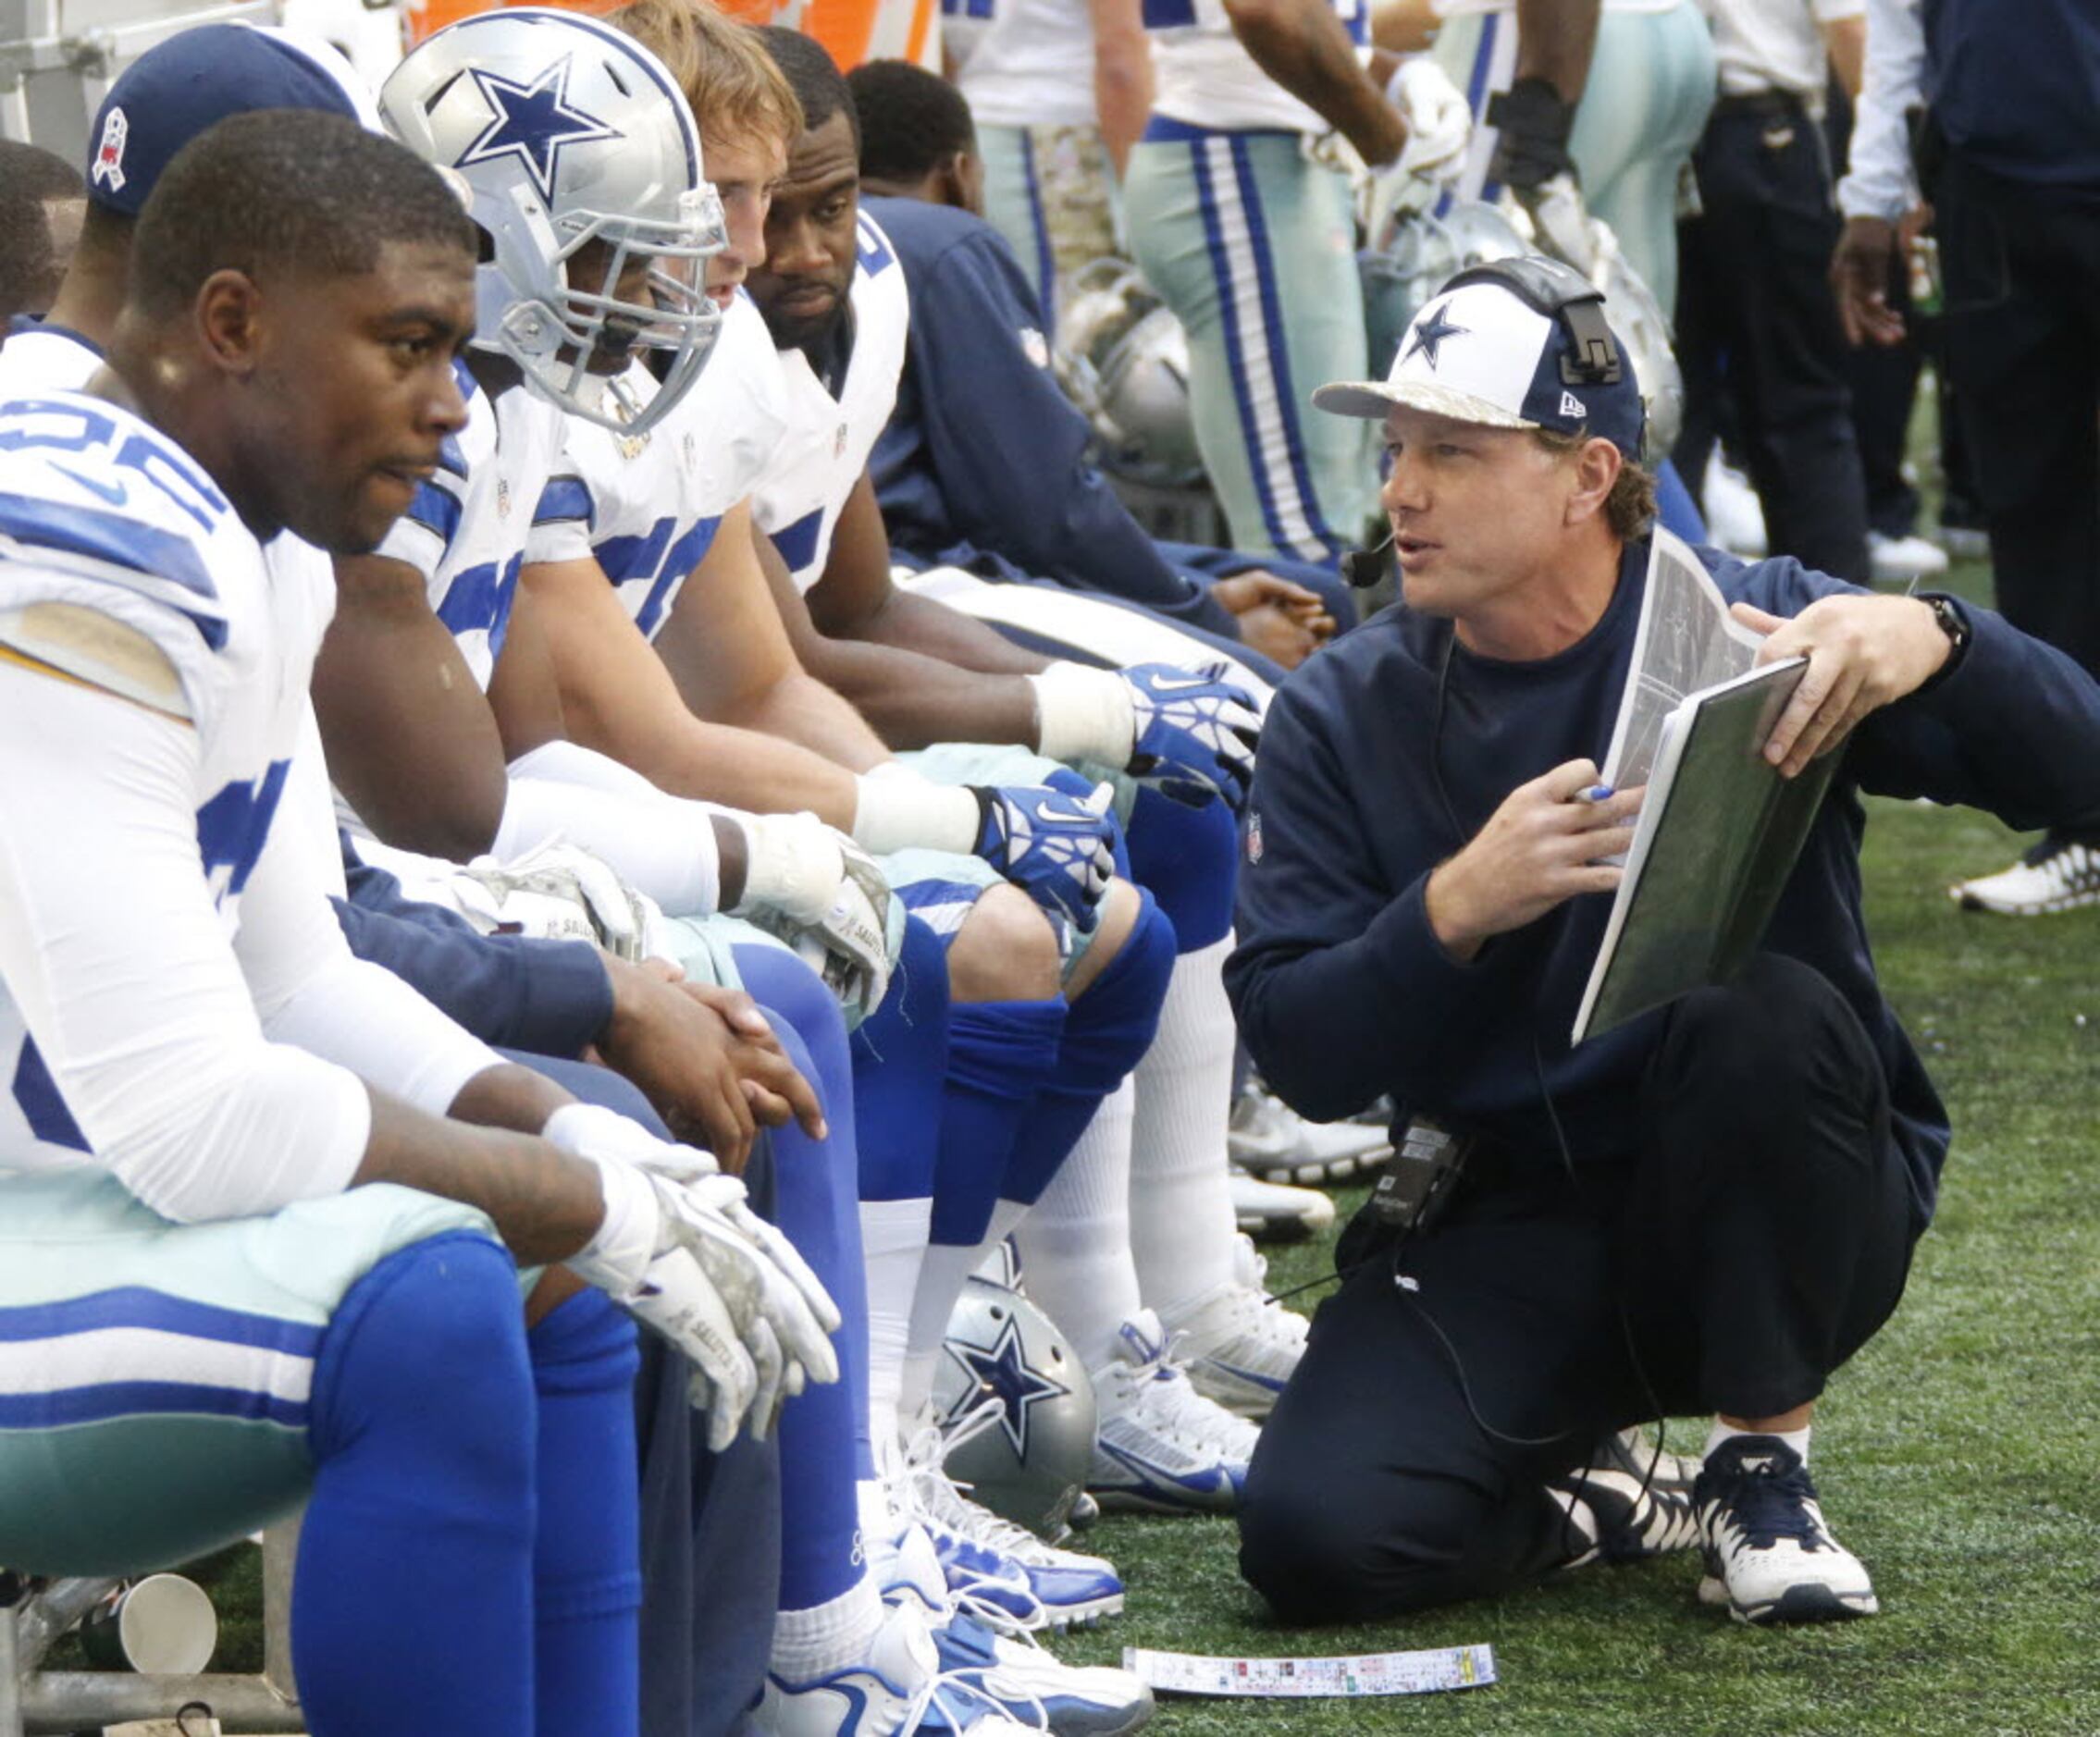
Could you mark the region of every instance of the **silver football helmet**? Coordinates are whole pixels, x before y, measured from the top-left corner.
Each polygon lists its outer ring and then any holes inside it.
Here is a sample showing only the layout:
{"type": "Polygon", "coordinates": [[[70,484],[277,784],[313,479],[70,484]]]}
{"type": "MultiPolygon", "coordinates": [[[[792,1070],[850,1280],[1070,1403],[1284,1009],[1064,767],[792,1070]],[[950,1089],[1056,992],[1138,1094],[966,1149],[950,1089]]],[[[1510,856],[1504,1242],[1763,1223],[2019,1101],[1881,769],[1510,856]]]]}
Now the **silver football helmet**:
{"type": "Polygon", "coordinates": [[[1007,1520],[1050,1539],[1063,1535],[1091,1464],[1097,1419],[1095,1398],[1088,1375],[1045,1315],[1019,1292],[973,1275],[951,1317],[934,1380],[934,1410],[946,1441],[945,1470],[980,1503],[1007,1520]]]}
{"type": "Polygon", "coordinates": [[[1189,392],[1190,362],[1186,335],[1179,321],[1129,261],[1106,257],[1090,263],[1073,279],[1072,292],[1056,323],[1056,348],[1061,379],[1095,430],[1102,468],[1134,480],[1167,487],[1186,486],[1202,473],[1189,392]]]}
{"type": "Polygon", "coordinates": [[[705,261],[727,243],[722,204],[704,175],[699,134],[686,100],[663,65],[635,39],[585,16],[542,8],[505,8],[468,18],[436,33],[408,55],[381,88],[380,111],[389,130],[420,155],[463,179],[488,252],[477,273],[477,345],[510,356],[534,388],[576,415],[633,436],[664,416],[696,380],[719,335],[721,312],[704,292],[705,261]],[[642,406],[621,379],[635,349],[657,351],[661,389],[642,406]],[[587,282],[572,281],[576,254],[593,242],[604,244],[605,266],[587,282]]]}

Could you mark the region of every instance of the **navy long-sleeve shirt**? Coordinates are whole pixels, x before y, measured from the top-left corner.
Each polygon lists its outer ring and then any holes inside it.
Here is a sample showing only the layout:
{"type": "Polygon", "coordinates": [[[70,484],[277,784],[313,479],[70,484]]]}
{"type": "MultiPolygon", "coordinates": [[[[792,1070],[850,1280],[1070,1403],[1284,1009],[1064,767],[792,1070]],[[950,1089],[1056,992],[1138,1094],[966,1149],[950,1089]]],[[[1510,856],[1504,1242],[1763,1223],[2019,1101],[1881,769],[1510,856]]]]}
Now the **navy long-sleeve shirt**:
{"type": "Polygon", "coordinates": [[[468,1031],[493,1046],[571,1058],[598,1038],[612,1013],[612,991],[602,959],[588,942],[483,935],[449,909],[407,898],[392,875],[363,864],[346,846],[343,857],[350,898],[335,907],[352,952],[404,979],[468,1031]]]}
{"type": "Polygon", "coordinates": [[[1929,95],[1933,117],[1950,142],[1979,166],[2016,181],[2100,199],[2100,9],[2090,0],[1925,0],[1921,9],[1927,49],[1929,95]]]}
{"type": "MultiPolygon", "coordinates": [[[[1241,943],[1225,971],[1245,1041],[1267,1081],[1303,1114],[1326,1118],[1354,1112],[1388,1090],[1401,1106],[1532,1151],[1554,1150],[1539,1087],[1542,1075],[1576,1161],[1630,1153],[1637,1088],[1662,1028],[1653,1012],[1569,1050],[1568,1034],[1601,936],[1611,900],[1586,895],[1491,942],[1469,965],[1454,962],[1433,935],[1423,902],[1428,872],[1472,837],[1513,788],[1574,758],[1603,759],[1629,663],[1648,559],[1645,542],[1628,548],[1612,602],[1587,636],[1553,658],[1504,663],[1455,648],[1438,699],[1449,625],[1394,606],[1295,672],[1271,707],[1256,772],[1238,922],[1241,943]]],[[[1973,638],[1963,661],[1939,684],[1872,714],[1859,727],[1764,941],[1819,969],[1857,1012],[1882,1061],[1920,1225],[1930,1217],[1949,1135],[1946,1112],[1876,979],[1860,905],[1861,791],[1974,805],[2024,829],[2100,810],[2100,687],[2066,656],[1972,609],[1973,638]]],[[[1845,585],[1783,559],[1748,565],[1700,550],[1724,595],[1786,617],[1845,585]]]]}
{"type": "Polygon", "coordinates": [[[986,222],[958,210],[908,199],[870,196],[863,205],[887,234],[906,274],[912,307],[899,401],[871,458],[871,470],[893,547],[921,561],[966,565],[973,550],[997,555],[1027,573],[1137,603],[1166,617],[1237,640],[1234,620],[1199,580],[1172,567],[1086,458],[1089,425],[1065,397],[1049,370],[1048,324],[1031,284],[1003,237],[986,222]]]}

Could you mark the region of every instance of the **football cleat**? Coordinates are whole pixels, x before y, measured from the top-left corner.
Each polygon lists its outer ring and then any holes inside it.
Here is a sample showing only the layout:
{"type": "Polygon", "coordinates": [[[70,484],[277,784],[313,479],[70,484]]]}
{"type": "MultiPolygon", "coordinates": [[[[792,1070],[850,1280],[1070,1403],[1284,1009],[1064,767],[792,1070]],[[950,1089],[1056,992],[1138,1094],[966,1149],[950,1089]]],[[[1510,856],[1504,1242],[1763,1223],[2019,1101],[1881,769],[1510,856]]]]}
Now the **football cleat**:
{"type": "Polygon", "coordinates": [[[760,1705],[750,1717],[753,1729],[768,1737],[1016,1737],[1043,1729],[1040,1719],[1018,1720],[973,1684],[943,1672],[937,1647],[923,1613],[908,1606],[889,1608],[864,1663],[795,1684],[769,1672],[760,1705]]]}
{"type": "Polygon", "coordinates": [[[1057,1737],[1119,1737],[1145,1723],[1155,1710],[1151,1690],[1131,1672],[1108,1667],[1082,1668],[1061,1663],[1031,1640],[1002,1635],[969,1616],[959,1616],[933,1632],[943,1672],[975,1690],[1022,1722],[1040,1721],[1057,1737]]]}
{"type": "Polygon", "coordinates": [[[1822,1516],[1805,1461],[1789,1445],[1770,1435],[1741,1435],[1724,1441],[1709,1454],[1695,1484],[1693,1497],[1707,1570],[1699,1592],[1702,1602],[1727,1605],[1736,1620],[1758,1624],[1835,1620],[1876,1614],[1879,1607],[1864,1565],[1834,1539],[1822,1516]]]}
{"type": "Polygon", "coordinates": [[[1606,1436],[1587,1461],[1548,1484],[1547,1493],[1567,1518],[1570,1552],[1562,1569],[1578,1568],[1598,1560],[1624,1563],[1687,1549],[1699,1541],[1699,1531],[1682,1460],[1654,1448],[1637,1427],[1606,1436]]]}
{"type": "Polygon", "coordinates": [[[1164,1319],[1196,1390],[1235,1414],[1258,1421],[1268,1414],[1303,1353],[1309,1322],[1266,1294],[1266,1264],[1245,1235],[1238,1236],[1232,1284],[1193,1307],[1164,1319]]]}
{"type": "Polygon", "coordinates": [[[1297,1240],[1322,1234],[1330,1229],[1336,1217],[1333,1202],[1326,1194],[1311,1189],[1270,1184],[1235,1166],[1229,1176],[1237,1229],[1257,1239],[1297,1240]]]}
{"type": "Polygon", "coordinates": [[[2100,903],[2100,846],[2080,843],[2051,833],[2031,847],[2015,865],[1995,873],[1961,882],[1949,889],[1949,894],[1960,907],[2019,916],[2041,916],[2100,903]]]}
{"type": "Polygon", "coordinates": [[[896,1494],[905,1513],[931,1537],[950,1590],[993,1608],[1000,1627],[1062,1629],[1091,1624],[1124,1608],[1124,1585],[1111,1564],[1103,1558],[1055,1547],[970,1499],[941,1464],[945,1444],[937,1427],[921,1431],[908,1448],[903,1481],[896,1494]]]}
{"type": "Polygon", "coordinates": [[[1167,1338],[1155,1314],[1147,1310],[1121,1327],[1116,1358],[1093,1374],[1101,1418],[1089,1484],[1104,1509],[1162,1513],[1223,1513],[1234,1511],[1258,1433],[1254,1426],[1197,1392],[1184,1370],[1170,1359],[1167,1338]]]}
{"type": "Polygon", "coordinates": [[[1234,1103],[1228,1140],[1229,1155],[1236,1167],[1270,1183],[1313,1188],[1342,1183],[1383,1164],[1392,1152],[1389,1131],[1354,1122],[1310,1124],[1259,1084],[1252,1084],[1234,1103]]]}

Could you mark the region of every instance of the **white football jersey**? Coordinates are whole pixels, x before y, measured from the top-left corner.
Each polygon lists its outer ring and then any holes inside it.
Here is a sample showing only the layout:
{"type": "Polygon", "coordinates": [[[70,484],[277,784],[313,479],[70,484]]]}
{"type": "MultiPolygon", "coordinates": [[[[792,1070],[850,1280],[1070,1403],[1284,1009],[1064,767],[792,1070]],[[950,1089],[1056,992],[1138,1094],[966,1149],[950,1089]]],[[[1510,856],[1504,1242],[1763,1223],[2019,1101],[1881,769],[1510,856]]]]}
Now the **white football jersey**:
{"type": "MultiPolygon", "coordinates": [[[[209,476],[170,438],[109,401],[66,390],[21,396],[0,376],[0,637],[36,638],[20,613],[42,602],[75,605],[127,625],[159,647],[179,678],[202,751],[194,788],[197,847],[227,935],[237,930],[239,899],[266,844],[307,712],[312,664],[334,604],[327,567],[309,561],[273,575],[257,543],[209,476]]],[[[4,984],[0,991],[0,1169],[85,1164],[89,1151],[4,984]]],[[[34,828],[16,831],[14,847],[34,846],[34,828]]],[[[29,369],[10,339],[5,358],[29,369]]],[[[38,655],[63,667],[64,653],[38,655]]],[[[63,362],[55,350],[39,361],[63,362]]]]}
{"type": "Polygon", "coordinates": [[[844,379],[834,399],[799,351],[780,351],[789,426],[752,501],[758,526],[770,535],[801,590],[807,592],[821,575],[838,518],[896,403],[908,329],[909,306],[903,271],[885,235],[864,212],[859,218],[859,261],[849,291],[855,325],[854,344],[844,379]]]}
{"type": "Polygon", "coordinates": [[[1093,31],[1086,0],[972,0],[969,7],[944,14],[944,47],[962,51],[956,80],[979,125],[1016,127],[1098,125],[1094,87],[1093,31]]]}
{"type": "MultiPolygon", "coordinates": [[[[1143,19],[1153,43],[1154,115],[1187,126],[1217,130],[1281,129],[1316,135],[1331,130],[1328,122],[1264,72],[1233,32],[1223,0],[1143,0],[1143,19]]],[[[1329,0],[1358,51],[1368,52],[1369,0],[1329,0]]]]}
{"type": "Polygon", "coordinates": [[[466,427],[445,442],[439,474],[423,487],[377,552],[414,566],[424,576],[432,610],[453,634],[477,684],[486,691],[504,639],[533,514],[558,457],[566,418],[561,409],[517,384],[490,400],[461,362],[455,371],[469,411],[466,427]]]}
{"type": "MultiPolygon", "coordinates": [[[[652,639],[668,617],[686,579],[708,552],[723,515],[751,496],[790,426],[782,360],[754,303],[740,293],[728,311],[700,388],[690,392],[655,429],[632,437],[574,417],[567,418],[564,450],[534,514],[526,558],[533,564],[595,558],[645,635],[652,639]]],[[[645,403],[659,388],[638,362],[628,383],[645,403]]]]}

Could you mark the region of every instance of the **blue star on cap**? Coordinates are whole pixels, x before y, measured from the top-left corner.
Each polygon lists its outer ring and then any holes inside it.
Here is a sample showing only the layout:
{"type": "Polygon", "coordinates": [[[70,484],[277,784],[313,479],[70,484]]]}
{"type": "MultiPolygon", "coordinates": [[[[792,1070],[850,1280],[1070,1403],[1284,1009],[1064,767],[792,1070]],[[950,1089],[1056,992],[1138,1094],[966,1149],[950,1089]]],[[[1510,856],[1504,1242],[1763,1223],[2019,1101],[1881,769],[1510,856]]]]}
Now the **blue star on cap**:
{"type": "Polygon", "coordinates": [[[1030,1408],[1041,1401],[1069,1394],[1072,1389],[1028,1364],[1020,1343],[1019,1323],[1008,1315],[992,1349],[952,1342],[947,1347],[978,1386],[962,1402],[960,1411],[965,1414],[986,1397],[995,1397],[1001,1404],[1000,1423],[1017,1457],[1026,1459],[1030,1408]]]}
{"type": "Polygon", "coordinates": [[[475,68],[471,73],[494,117],[454,166],[461,168],[513,154],[522,162],[544,198],[551,202],[561,151],[565,145],[617,139],[624,136],[615,129],[569,104],[565,92],[571,60],[566,55],[526,86],[492,71],[475,68]]]}
{"type": "Polygon", "coordinates": [[[1460,327],[1447,317],[1448,302],[1427,312],[1416,325],[1412,340],[1402,359],[1402,363],[1416,353],[1422,353],[1432,370],[1439,364],[1439,346],[1446,339],[1468,333],[1470,328],[1460,327]]]}

